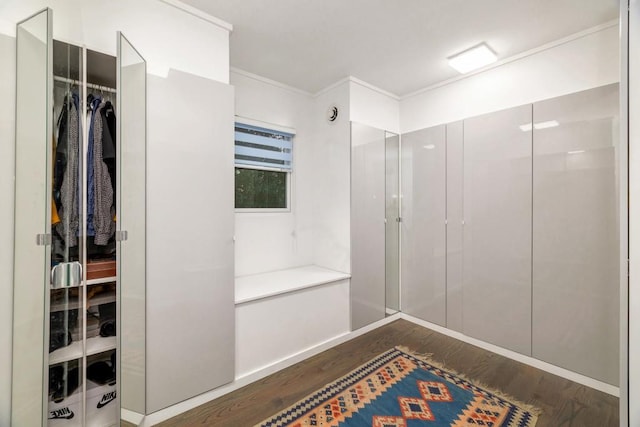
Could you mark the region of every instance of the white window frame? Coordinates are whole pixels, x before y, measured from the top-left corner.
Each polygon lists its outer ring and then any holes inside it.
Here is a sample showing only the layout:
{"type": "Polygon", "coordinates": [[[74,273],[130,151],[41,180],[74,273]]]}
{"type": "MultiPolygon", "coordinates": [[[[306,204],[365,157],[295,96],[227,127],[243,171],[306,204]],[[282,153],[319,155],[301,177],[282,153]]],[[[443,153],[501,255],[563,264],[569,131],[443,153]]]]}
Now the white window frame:
{"type": "MultiPolygon", "coordinates": [[[[293,164],[296,162],[294,144],[292,144],[292,166],[289,171],[275,168],[236,164],[234,163],[234,175],[236,168],[282,172],[286,174],[286,208],[235,208],[235,200],[234,205],[235,212],[241,214],[255,214],[290,213],[292,210],[292,196],[294,183],[293,174],[293,164]]],[[[279,125],[238,116],[235,117],[234,127],[237,125],[245,125],[263,128],[277,132],[287,133],[293,135],[294,140],[296,134],[295,129],[279,125]]],[[[235,199],[235,175],[234,177],[234,201],[235,199]]],[[[234,140],[234,148],[235,146],[235,138],[234,140]]]]}

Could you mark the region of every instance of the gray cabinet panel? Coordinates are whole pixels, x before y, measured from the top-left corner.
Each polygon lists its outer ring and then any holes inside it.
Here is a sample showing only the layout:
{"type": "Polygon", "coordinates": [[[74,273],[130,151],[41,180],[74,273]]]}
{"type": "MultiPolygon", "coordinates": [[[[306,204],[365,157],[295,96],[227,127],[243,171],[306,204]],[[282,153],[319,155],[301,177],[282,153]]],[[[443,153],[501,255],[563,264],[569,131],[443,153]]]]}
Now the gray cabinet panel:
{"type": "Polygon", "coordinates": [[[399,253],[400,229],[398,219],[399,215],[400,185],[399,163],[400,139],[399,135],[385,131],[386,145],[386,156],[385,160],[386,178],[386,218],[385,245],[386,261],[385,265],[386,303],[386,309],[390,312],[396,312],[400,310],[399,281],[399,253]]]}
{"type": "Polygon", "coordinates": [[[48,323],[48,303],[50,246],[38,246],[36,236],[51,232],[50,206],[51,172],[51,101],[52,11],[47,9],[16,25],[17,63],[16,72],[15,197],[13,303],[13,368],[11,426],[36,426],[46,424],[47,409],[43,402],[48,402],[48,388],[44,386],[49,361],[42,344],[49,342],[48,323]]]}
{"type": "Polygon", "coordinates": [[[463,173],[464,169],[463,156],[463,122],[459,121],[446,125],[446,213],[447,221],[446,244],[447,253],[446,258],[446,287],[447,291],[446,304],[446,328],[462,332],[463,328],[463,298],[462,294],[463,242],[463,173]]]}
{"type": "Polygon", "coordinates": [[[118,244],[120,308],[119,337],[120,335],[120,394],[122,407],[142,414],[146,413],[145,397],[146,299],[146,180],[147,173],[146,162],[147,145],[146,140],[146,62],[123,35],[118,33],[118,66],[119,78],[118,111],[125,120],[120,120],[117,151],[120,155],[117,181],[120,185],[117,192],[119,198],[118,203],[117,223],[118,231],[127,231],[127,240],[118,244]]]}
{"type": "Polygon", "coordinates": [[[146,375],[147,381],[147,413],[153,412],[215,388],[234,379],[235,346],[234,259],[233,234],[234,230],[233,107],[233,90],[231,86],[189,74],[172,70],[167,78],[148,76],[149,139],[148,162],[148,254],[146,375]]]}
{"type": "Polygon", "coordinates": [[[351,123],[351,142],[352,146],[351,161],[351,272],[350,296],[351,302],[351,325],[353,331],[385,317],[385,146],[385,132],[381,130],[356,123],[351,123]]]}
{"type": "Polygon", "coordinates": [[[463,332],[468,335],[527,355],[531,354],[531,172],[531,132],[525,132],[519,127],[531,122],[531,106],[527,105],[464,120],[464,266],[463,291],[464,319],[463,332]]]}
{"type": "Polygon", "coordinates": [[[618,385],[619,349],[619,270],[617,161],[618,103],[618,85],[615,84],[534,104],[533,239],[533,356],[551,363],[614,385],[618,385]]]}
{"type": "Polygon", "coordinates": [[[402,312],[444,326],[446,322],[446,228],[445,224],[446,210],[446,155],[445,126],[443,125],[402,135],[402,182],[403,188],[402,211],[402,312]]]}

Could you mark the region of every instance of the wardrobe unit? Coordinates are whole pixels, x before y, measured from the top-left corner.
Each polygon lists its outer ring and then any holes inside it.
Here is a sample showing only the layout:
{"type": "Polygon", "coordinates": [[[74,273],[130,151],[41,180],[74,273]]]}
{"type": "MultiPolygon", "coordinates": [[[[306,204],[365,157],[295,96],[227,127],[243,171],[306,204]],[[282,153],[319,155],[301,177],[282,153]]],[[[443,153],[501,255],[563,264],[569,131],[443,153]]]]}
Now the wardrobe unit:
{"type": "Polygon", "coordinates": [[[53,11],[46,9],[17,24],[15,212],[12,426],[102,426],[119,425],[121,396],[130,399],[134,408],[139,395],[144,396],[144,388],[145,303],[146,63],[121,33],[117,33],[117,57],[52,39],[53,11]]]}
{"type": "Polygon", "coordinates": [[[403,180],[402,275],[403,312],[470,336],[567,369],[612,385],[618,385],[619,287],[619,212],[618,83],[605,86],[409,133],[402,135],[403,180]]]}

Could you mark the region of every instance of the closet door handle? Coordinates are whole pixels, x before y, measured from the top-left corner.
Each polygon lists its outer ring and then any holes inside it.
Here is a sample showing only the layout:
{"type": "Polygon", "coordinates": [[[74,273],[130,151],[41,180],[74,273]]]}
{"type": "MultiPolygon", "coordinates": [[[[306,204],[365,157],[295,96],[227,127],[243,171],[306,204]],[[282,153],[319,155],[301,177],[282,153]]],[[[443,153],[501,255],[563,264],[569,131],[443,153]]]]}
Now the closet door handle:
{"type": "Polygon", "coordinates": [[[49,232],[44,234],[37,234],[36,237],[36,244],[39,246],[47,246],[51,245],[52,241],[52,236],[49,232]]]}
{"type": "Polygon", "coordinates": [[[60,263],[53,267],[51,271],[51,288],[60,288],[78,286],[82,283],[82,266],[78,261],[72,262],[60,263]]]}

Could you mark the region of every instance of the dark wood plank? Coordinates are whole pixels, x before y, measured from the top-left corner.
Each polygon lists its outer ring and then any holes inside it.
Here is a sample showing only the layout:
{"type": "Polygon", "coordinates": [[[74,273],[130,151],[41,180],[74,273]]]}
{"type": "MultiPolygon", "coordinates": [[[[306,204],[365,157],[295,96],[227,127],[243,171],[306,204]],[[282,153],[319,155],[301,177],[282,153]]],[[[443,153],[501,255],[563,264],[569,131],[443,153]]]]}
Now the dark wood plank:
{"type": "Polygon", "coordinates": [[[433,360],[473,380],[500,391],[522,402],[534,405],[543,411],[537,427],[599,427],[618,426],[618,398],[589,388],[457,340],[403,320],[398,320],[324,352],[160,424],[165,427],[182,426],[227,426],[238,427],[251,426],[287,407],[326,384],[342,376],[381,353],[397,345],[404,346],[417,353],[431,354],[433,360]]]}

